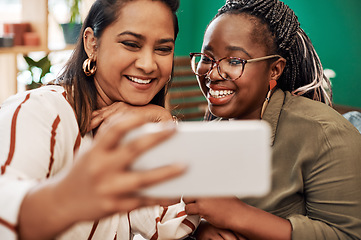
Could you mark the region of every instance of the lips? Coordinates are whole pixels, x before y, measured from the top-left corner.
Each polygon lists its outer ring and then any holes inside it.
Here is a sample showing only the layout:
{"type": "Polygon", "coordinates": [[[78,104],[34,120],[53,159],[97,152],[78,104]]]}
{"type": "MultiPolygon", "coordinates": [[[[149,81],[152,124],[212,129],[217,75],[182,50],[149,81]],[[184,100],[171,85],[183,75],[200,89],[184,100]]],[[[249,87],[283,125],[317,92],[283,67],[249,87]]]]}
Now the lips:
{"type": "Polygon", "coordinates": [[[140,84],[148,84],[153,80],[152,78],[146,79],[142,79],[130,76],[126,76],[127,79],[133,82],[140,84]]]}

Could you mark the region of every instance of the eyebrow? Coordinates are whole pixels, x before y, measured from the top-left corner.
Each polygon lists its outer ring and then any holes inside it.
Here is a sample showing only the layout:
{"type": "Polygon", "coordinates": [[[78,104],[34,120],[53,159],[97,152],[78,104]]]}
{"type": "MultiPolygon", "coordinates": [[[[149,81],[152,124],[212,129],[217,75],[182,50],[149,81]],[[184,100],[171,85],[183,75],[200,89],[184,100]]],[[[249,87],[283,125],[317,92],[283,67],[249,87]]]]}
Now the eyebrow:
{"type": "MultiPolygon", "coordinates": [[[[243,52],[248,56],[251,58],[251,56],[244,48],[236,46],[227,46],[226,49],[228,51],[239,51],[243,52]]],[[[207,45],[203,48],[205,49],[203,50],[212,51],[212,47],[208,45],[207,45]]]]}
{"type": "Polygon", "coordinates": [[[145,38],[145,37],[139,34],[137,34],[133,32],[127,31],[125,31],[117,35],[118,37],[120,36],[127,35],[131,35],[139,39],[144,40],[145,38]]]}
{"type": "Polygon", "coordinates": [[[168,42],[175,43],[175,40],[172,38],[168,38],[166,39],[161,39],[157,41],[159,44],[168,43],[168,42]]]}
{"type": "MultiPolygon", "coordinates": [[[[146,39],[143,35],[139,34],[129,31],[125,31],[117,35],[119,38],[119,36],[130,35],[141,40],[145,40],[146,39]]],[[[171,43],[175,43],[175,40],[172,38],[164,38],[166,39],[161,39],[156,42],[160,44],[171,42],[171,43]]]]}
{"type": "Polygon", "coordinates": [[[243,52],[248,56],[251,58],[251,56],[244,48],[236,46],[228,46],[225,48],[229,51],[239,51],[243,52]]]}

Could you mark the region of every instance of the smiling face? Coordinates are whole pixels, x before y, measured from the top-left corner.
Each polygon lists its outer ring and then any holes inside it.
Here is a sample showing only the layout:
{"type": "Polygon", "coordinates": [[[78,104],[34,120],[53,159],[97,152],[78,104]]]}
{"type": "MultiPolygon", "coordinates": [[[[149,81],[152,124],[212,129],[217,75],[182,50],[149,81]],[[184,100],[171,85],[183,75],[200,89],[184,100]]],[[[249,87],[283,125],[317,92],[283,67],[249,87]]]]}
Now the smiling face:
{"type": "Polygon", "coordinates": [[[96,61],[97,70],[94,77],[98,85],[99,98],[106,99],[107,104],[117,101],[121,101],[129,103],[133,105],[144,105],[149,103],[153,98],[164,86],[170,78],[172,71],[174,47],[174,29],[172,13],[170,9],[160,1],[138,0],[126,3],[120,11],[118,19],[112,24],[105,29],[101,37],[97,41],[97,46],[94,53],[96,61]]]}
{"type": "MultiPolygon", "coordinates": [[[[270,61],[259,61],[261,62],[246,63],[242,76],[234,81],[230,81],[222,79],[215,66],[208,76],[198,77],[199,84],[208,101],[209,108],[213,115],[226,118],[249,119],[259,119],[262,106],[268,91],[269,82],[271,79],[272,71],[270,61]]],[[[263,42],[258,40],[259,36],[254,31],[255,26],[259,24],[258,20],[247,15],[231,14],[223,14],[214,20],[208,27],[205,33],[202,52],[217,60],[224,57],[238,57],[246,60],[254,58],[263,57],[269,54],[269,51],[263,42]]]]}

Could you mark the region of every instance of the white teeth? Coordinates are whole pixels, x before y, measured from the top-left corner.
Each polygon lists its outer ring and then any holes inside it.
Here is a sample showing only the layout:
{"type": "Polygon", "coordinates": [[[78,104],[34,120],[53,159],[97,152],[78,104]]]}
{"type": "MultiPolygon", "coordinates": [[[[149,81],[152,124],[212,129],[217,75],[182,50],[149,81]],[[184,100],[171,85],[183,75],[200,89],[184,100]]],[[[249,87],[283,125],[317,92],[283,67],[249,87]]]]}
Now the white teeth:
{"type": "Polygon", "coordinates": [[[234,93],[234,91],[232,90],[216,90],[210,89],[209,92],[210,95],[215,98],[221,98],[229,95],[234,93]]]}
{"type": "Polygon", "coordinates": [[[146,80],[140,79],[133,77],[128,76],[128,80],[129,79],[134,82],[141,84],[146,84],[150,83],[152,79],[148,79],[146,80]]]}

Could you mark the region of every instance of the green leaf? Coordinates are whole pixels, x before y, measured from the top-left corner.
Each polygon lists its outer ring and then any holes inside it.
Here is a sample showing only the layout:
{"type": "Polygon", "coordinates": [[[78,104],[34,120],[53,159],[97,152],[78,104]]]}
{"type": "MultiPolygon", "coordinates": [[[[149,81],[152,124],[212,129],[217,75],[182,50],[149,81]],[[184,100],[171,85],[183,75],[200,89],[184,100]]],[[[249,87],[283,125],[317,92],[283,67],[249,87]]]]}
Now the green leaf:
{"type": "Polygon", "coordinates": [[[24,55],[24,58],[27,63],[29,66],[29,67],[36,66],[36,62],[31,58],[26,55],[24,55]]]}
{"type": "Polygon", "coordinates": [[[24,55],[24,58],[28,65],[28,69],[30,72],[33,79],[32,78],[32,82],[35,82],[42,83],[42,78],[48,73],[50,73],[51,66],[51,62],[47,54],[46,56],[42,58],[38,61],[33,60],[33,59],[26,55],[24,55]],[[34,79],[34,68],[38,68],[41,70],[40,79],[34,79]]]}
{"type": "Polygon", "coordinates": [[[81,16],[79,6],[81,2],[81,0],[69,0],[67,1],[70,11],[70,18],[69,22],[72,23],[80,23],[81,21],[81,16]]]}

